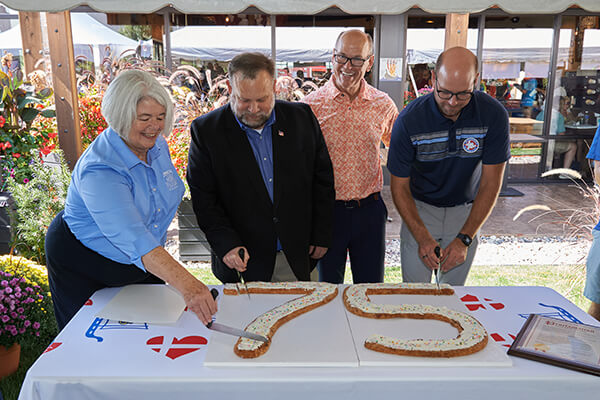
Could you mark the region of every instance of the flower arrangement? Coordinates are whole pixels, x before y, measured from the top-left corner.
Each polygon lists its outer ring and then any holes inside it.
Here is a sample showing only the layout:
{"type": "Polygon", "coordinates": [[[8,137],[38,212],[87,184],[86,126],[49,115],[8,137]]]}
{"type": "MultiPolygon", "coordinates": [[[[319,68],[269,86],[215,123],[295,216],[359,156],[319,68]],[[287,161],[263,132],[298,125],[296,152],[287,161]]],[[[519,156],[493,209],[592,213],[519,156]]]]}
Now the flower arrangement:
{"type": "Polygon", "coordinates": [[[37,117],[54,118],[55,114],[48,100],[53,93],[50,88],[44,88],[38,91],[35,86],[21,80],[19,74],[5,73],[0,71],[0,92],[2,96],[0,102],[0,154],[3,158],[3,167],[2,174],[4,178],[9,176],[21,182],[28,180],[31,175],[30,164],[32,159],[40,157],[40,149],[45,149],[51,146],[51,141],[55,138],[50,133],[57,133],[48,130],[46,125],[40,129],[40,125],[33,126],[37,117]]]}
{"type": "Polygon", "coordinates": [[[99,84],[94,84],[79,93],[79,112],[81,132],[82,149],[85,150],[98,135],[108,127],[108,125],[101,113],[101,103],[104,92],[104,87],[99,84]]]}
{"type": "Polygon", "coordinates": [[[36,303],[39,308],[35,310],[35,312],[41,325],[39,330],[40,334],[38,340],[49,342],[56,336],[57,332],[48,280],[47,268],[23,257],[11,255],[0,255],[0,270],[13,275],[22,277],[30,287],[39,286],[41,290],[40,294],[44,297],[41,301],[36,303]]]}
{"type": "Polygon", "coordinates": [[[41,303],[44,297],[41,293],[41,288],[37,285],[32,285],[28,283],[24,277],[20,277],[4,271],[0,271],[0,345],[8,347],[20,340],[21,336],[28,335],[40,336],[41,321],[41,303]]]}

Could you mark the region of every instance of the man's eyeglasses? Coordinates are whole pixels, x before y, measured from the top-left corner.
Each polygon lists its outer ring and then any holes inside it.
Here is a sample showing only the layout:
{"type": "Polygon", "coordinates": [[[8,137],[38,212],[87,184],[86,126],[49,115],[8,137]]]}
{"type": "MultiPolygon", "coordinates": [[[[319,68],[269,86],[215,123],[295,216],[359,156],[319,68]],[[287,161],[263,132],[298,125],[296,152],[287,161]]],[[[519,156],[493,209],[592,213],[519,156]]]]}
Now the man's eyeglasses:
{"type": "Polygon", "coordinates": [[[436,79],[435,88],[437,93],[440,98],[444,100],[450,100],[454,95],[458,101],[463,101],[470,100],[473,95],[473,91],[464,91],[456,93],[444,90],[439,90],[438,87],[437,81],[436,79]]]}
{"type": "Polygon", "coordinates": [[[365,65],[363,64],[369,59],[364,59],[357,57],[350,58],[340,54],[334,54],[333,57],[334,61],[339,64],[343,65],[350,61],[351,66],[358,67],[365,65]]]}

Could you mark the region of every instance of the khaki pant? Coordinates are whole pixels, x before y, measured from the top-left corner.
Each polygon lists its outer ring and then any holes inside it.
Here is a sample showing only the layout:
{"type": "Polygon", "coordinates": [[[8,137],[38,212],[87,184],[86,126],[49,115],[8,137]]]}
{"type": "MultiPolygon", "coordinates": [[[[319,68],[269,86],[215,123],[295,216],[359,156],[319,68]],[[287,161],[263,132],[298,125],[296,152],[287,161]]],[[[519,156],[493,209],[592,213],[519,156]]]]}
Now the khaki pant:
{"type": "MultiPolygon", "coordinates": [[[[298,281],[298,278],[294,274],[282,250],[281,252],[277,252],[275,264],[273,274],[271,278],[271,282],[289,282],[298,281]]],[[[311,281],[318,281],[318,272],[317,268],[314,268],[310,275],[311,281]]]]}
{"type": "MultiPolygon", "coordinates": [[[[456,237],[470,213],[472,204],[465,204],[452,207],[436,207],[415,199],[418,213],[426,227],[435,240],[441,240],[441,248],[447,247],[456,237]]],[[[412,235],[406,224],[402,224],[401,233],[401,267],[404,282],[431,282],[433,272],[422,261],[418,252],[418,244],[412,235]]],[[[475,255],[478,243],[478,233],[468,249],[466,261],[447,272],[442,273],[439,283],[447,283],[453,285],[464,285],[475,255]]]]}

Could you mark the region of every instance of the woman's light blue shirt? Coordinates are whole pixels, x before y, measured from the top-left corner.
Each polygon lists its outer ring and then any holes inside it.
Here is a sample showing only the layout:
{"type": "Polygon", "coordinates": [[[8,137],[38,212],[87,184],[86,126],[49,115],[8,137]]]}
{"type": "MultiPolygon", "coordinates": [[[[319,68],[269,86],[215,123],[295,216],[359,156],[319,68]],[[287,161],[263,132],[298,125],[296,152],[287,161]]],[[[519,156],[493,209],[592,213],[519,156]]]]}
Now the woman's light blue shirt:
{"type": "Polygon", "coordinates": [[[112,128],[108,128],[96,138],[79,159],[73,172],[65,206],[64,218],[75,237],[87,247],[114,261],[125,264],[134,264],[145,271],[141,257],[157,247],[164,245],[168,228],[175,214],[184,192],[184,186],[175,169],[170,158],[167,142],[163,136],[158,137],[155,145],[147,152],[147,163],[140,160],[127,146],[123,140],[112,128]]]}

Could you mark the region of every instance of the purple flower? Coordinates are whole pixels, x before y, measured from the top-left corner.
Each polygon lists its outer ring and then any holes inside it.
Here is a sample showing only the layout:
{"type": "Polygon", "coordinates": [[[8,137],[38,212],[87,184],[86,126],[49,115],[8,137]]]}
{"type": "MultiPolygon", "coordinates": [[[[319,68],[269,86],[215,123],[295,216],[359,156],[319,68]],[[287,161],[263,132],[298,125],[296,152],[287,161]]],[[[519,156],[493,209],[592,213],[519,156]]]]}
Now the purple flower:
{"type": "Polygon", "coordinates": [[[28,178],[24,178],[23,181],[24,185],[25,184],[29,182],[29,179],[28,178]]]}
{"type": "Polygon", "coordinates": [[[6,287],[4,291],[6,293],[4,294],[9,294],[13,292],[12,288],[10,287],[6,287]]]}
{"type": "Polygon", "coordinates": [[[22,327],[24,328],[20,328],[19,331],[19,333],[22,334],[26,332],[26,328],[22,327]]]}
{"type": "Polygon", "coordinates": [[[8,285],[8,281],[4,280],[3,279],[0,283],[0,286],[7,287],[8,285]]]}
{"type": "Polygon", "coordinates": [[[20,314],[23,314],[24,312],[24,308],[22,307],[18,307],[16,311],[20,314]]]}
{"type": "Polygon", "coordinates": [[[32,323],[28,320],[25,320],[24,323],[24,327],[26,327],[26,328],[30,326],[31,324],[32,323]]]}
{"type": "Polygon", "coordinates": [[[10,317],[14,319],[15,319],[19,316],[18,315],[15,311],[13,311],[10,313],[10,317]]]}
{"type": "Polygon", "coordinates": [[[23,294],[19,291],[15,293],[15,297],[17,298],[21,298],[23,294]]]}
{"type": "Polygon", "coordinates": [[[34,322],[32,327],[34,328],[32,329],[38,330],[40,327],[40,323],[38,322],[34,322]]]}
{"type": "Polygon", "coordinates": [[[5,323],[9,321],[10,319],[11,318],[7,315],[2,315],[1,319],[3,323],[5,323]]]}

